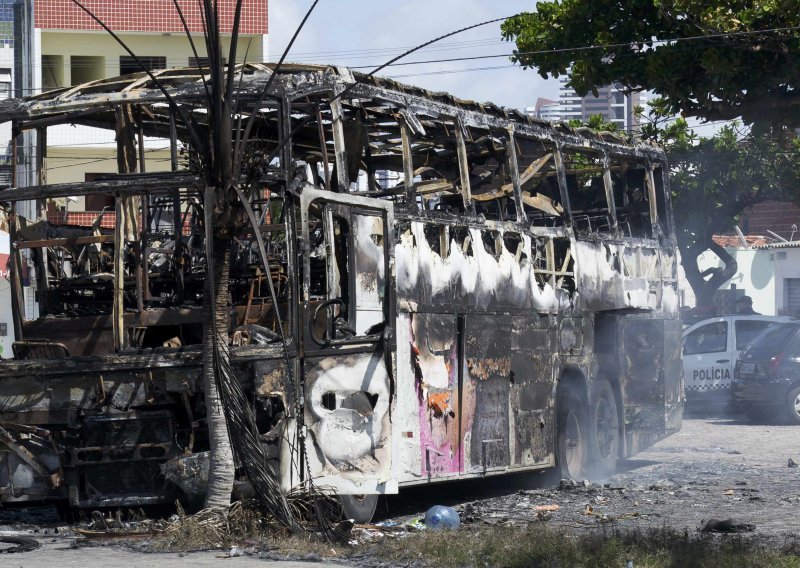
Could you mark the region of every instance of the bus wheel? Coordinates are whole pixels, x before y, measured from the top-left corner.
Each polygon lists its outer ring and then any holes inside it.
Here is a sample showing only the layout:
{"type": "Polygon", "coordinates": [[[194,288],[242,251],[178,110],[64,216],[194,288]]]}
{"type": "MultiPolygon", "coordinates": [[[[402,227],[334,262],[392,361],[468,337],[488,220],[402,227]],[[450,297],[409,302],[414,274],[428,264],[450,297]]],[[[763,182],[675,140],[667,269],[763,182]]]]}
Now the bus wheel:
{"type": "Polygon", "coordinates": [[[600,476],[605,477],[615,473],[621,444],[619,415],[616,398],[608,379],[597,379],[593,385],[589,411],[591,446],[592,452],[591,460],[600,476]]]}
{"type": "Polygon", "coordinates": [[[589,449],[587,416],[585,399],[573,388],[565,387],[557,398],[557,464],[563,477],[578,480],[586,478],[589,449]]]}
{"type": "Polygon", "coordinates": [[[340,495],[339,499],[342,509],[344,517],[348,519],[352,519],[356,524],[365,524],[371,521],[377,506],[378,498],[378,494],[371,494],[369,495],[340,495]]]}

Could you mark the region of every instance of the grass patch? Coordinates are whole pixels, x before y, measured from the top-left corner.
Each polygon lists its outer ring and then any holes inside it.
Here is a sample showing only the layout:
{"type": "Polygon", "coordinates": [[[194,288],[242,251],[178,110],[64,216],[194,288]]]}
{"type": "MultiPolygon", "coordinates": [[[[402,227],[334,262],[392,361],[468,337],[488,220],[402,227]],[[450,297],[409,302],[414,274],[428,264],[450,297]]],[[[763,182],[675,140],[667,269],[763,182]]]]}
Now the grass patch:
{"type": "Polygon", "coordinates": [[[424,531],[401,539],[388,539],[370,548],[371,555],[389,564],[407,566],[427,566],[439,568],[504,567],[510,568],[525,567],[603,567],[624,568],[629,559],[635,568],[699,567],[761,568],[766,566],[780,568],[800,568],[800,547],[795,539],[768,543],[753,536],[711,535],[692,536],[669,529],[627,532],[604,531],[574,536],[537,525],[526,528],[492,527],[445,532],[424,531]]]}
{"type": "Polygon", "coordinates": [[[247,549],[254,553],[267,553],[278,558],[299,558],[317,560],[328,557],[346,556],[351,551],[349,547],[327,542],[314,532],[293,534],[262,514],[258,507],[252,502],[236,502],[226,509],[205,509],[193,514],[187,514],[178,503],[176,516],[163,524],[146,544],[147,551],[172,552],[186,552],[211,549],[227,549],[235,546],[247,549]]]}
{"type": "Polygon", "coordinates": [[[252,504],[236,503],[226,510],[205,510],[187,516],[179,506],[177,516],[165,522],[147,543],[146,550],[179,552],[207,549],[223,549],[233,546],[244,547],[250,553],[276,559],[322,560],[336,558],[363,566],[400,566],[418,568],[531,568],[542,567],[565,568],[624,568],[629,560],[635,568],[763,568],[800,568],[800,536],[718,535],[680,532],[671,528],[625,531],[607,527],[581,532],[550,528],[542,523],[528,526],[464,526],[456,531],[419,531],[400,536],[383,538],[367,545],[348,546],[343,542],[329,543],[313,532],[293,535],[273,522],[268,522],[252,504]]]}

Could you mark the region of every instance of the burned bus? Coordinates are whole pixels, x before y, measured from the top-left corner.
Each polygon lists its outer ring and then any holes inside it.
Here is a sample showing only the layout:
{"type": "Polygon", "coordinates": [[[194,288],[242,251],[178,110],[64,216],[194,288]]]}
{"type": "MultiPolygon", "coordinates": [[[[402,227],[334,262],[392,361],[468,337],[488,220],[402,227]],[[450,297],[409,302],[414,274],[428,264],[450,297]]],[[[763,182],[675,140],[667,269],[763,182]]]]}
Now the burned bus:
{"type": "MultiPolygon", "coordinates": [[[[547,123],[519,113],[329,66],[244,64],[236,67],[237,120],[255,115],[253,134],[243,155],[250,206],[258,223],[231,237],[228,336],[231,366],[252,407],[261,440],[286,492],[309,481],[339,496],[352,517],[370,518],[376,498],[405,486],[555,467],[574,479],[610,474],[618,462],[681,428],[682,405],[676,252],[665,155],[657,146],[615,135],[547,123]],[[268,262],[260,263],[256,236],[260,235],[268,262]]],[[[204,228],[202,160],[190,149],[188,123],[201,131],[208,123],[203,72],[193,67],[107,79],[0,103],[0,121],[11,121],[16,142],[29,131],[38,133],[37,185],[0,189],[13,243],[9,263],[14,333],[13,358],[0,361],[0,502],[55,501],[74,507],[123,506],[171,502],[202,487],[203,465],[209,446],[202,382],[203,305],[208,266],[204,228]],[[118,172],[47,184],[47,130],[74,124],[115,131],[118,172]],[[93,213],[69,214],[58,206],[67,196],[104,204],[93,213]],[[146,153],[147,141],[162,140],[170,158],[154,164],[146,153]],[[38,216],[25,219],[13,205],[25,201],[37,204],[38,216]],[[26,277],[35,291],[36,318],[26,303],[26,277]]]]}

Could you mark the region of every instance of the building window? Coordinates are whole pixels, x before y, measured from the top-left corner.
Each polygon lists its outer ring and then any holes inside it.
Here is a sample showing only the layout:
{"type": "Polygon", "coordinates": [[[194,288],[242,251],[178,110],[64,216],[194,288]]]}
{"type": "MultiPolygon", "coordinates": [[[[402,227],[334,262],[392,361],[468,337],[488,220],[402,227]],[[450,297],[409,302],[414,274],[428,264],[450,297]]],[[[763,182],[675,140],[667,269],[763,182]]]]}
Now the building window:
{"type": "Polygon", "coordinates": [[[143,72],[142,65],[149,71],[166,68],[166,56],[138,56],[138,62],[133,56],[120,56],[120,75],[124,75],[141,72],[143,72]]]}
{"type": "Polygon", "coordinates": [[[78,85],[92,81],[105,78],[105,58],[102,56],[90,56],[74,55],[70,56],[71,80],[71,85],[78,85]]]}
{"type": "Polygon", "coordinates": [[[7,68],[0,68],[0,100],[7,99],[11,97],[11,69],[7,68]]]}
{"type": "Polygon", "coordinates": [[[57,88],[64,86],[64,55],[42,54],[42,86],[45,90],[57,88]]]}
{"type": "MultiPolygon", "coordinates": [[[[210,59],[207,57],[188,57],[188,66],[190,67],[197,68],[198,66],[202,68],[209,67],[210,63],[210,59]]],[[[223,58],[223,65],[227,65],[227,58],[223,58]]]]}

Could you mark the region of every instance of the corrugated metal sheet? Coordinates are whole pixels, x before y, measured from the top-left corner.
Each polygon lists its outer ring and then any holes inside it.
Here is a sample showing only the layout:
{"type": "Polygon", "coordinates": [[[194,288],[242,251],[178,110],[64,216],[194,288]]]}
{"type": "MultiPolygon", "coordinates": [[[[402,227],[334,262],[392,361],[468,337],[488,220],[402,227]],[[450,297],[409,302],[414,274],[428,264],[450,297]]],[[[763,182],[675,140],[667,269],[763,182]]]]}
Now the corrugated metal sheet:
{"type": "Polygon", "coordinates": [[[777,242],[760,245],[753,247],[759,249],[769,249],[792,248],[796,248],[800,247],[800,241],[789,241],[785,242],[777,242]]]}
{"type": "Polygon", "coordinates": [[[797,314],[800,309],[800,278],[788,278],[785,279],[787,294],[787,306],[789,314],[797,314]]]}

